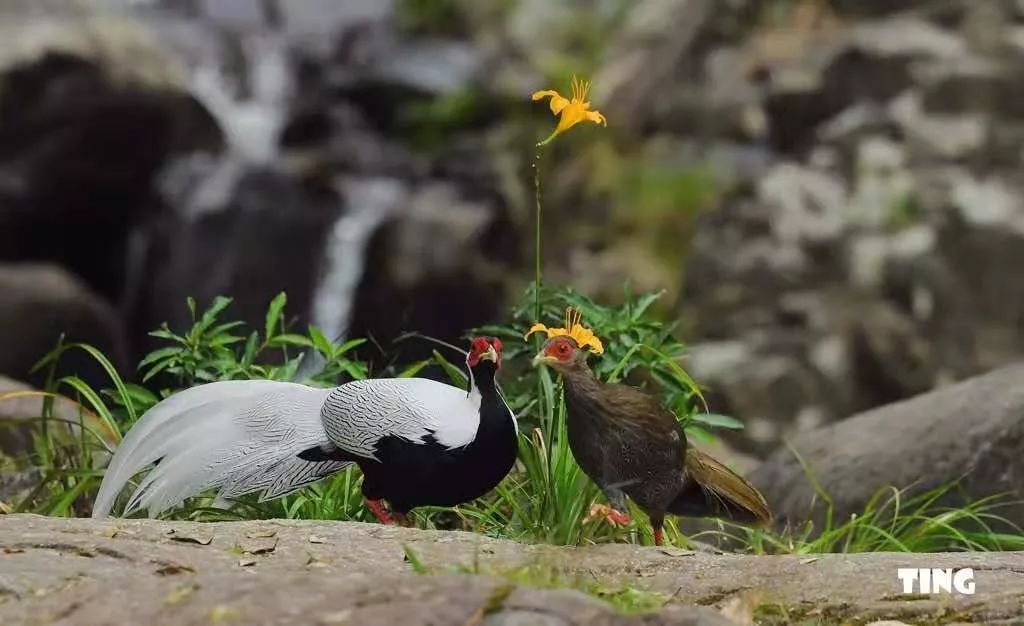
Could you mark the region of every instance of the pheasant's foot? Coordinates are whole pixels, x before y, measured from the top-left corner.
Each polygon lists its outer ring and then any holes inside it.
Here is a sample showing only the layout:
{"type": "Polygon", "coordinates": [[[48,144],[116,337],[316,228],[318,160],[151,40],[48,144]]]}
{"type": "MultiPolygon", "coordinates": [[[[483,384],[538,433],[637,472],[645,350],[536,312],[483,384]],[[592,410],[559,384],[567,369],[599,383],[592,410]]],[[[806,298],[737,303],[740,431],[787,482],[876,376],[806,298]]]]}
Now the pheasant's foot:
{"type": "Polygon", "coordinates": [[[612,527],[627,526],[631,523],[631,519],[629,515],[619,511],[607,505],[596,503],[592,505],[589,514],[582,520],[586,523],[600,519],[607,521],[612,527]]]}
{"type": "Polygon", "coordinates": [[[394,522],[379,499],[367,499],[366,502],[368,507],[381,523],[387,525],[393,524],[394,522]]]}

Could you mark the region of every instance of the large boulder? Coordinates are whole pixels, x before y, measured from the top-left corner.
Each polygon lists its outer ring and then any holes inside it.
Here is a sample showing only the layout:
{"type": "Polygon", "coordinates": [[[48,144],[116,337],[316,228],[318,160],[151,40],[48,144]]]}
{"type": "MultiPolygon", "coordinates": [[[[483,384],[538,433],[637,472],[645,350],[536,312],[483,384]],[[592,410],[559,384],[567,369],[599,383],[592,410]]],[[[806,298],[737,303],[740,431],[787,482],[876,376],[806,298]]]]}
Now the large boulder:
{"type": "Polygon", "coordinates": [[[113,302],[121,301],[130,285],[129,255],[135,230],[162,208],[153,186],[159,172],[170,155],[199,145],[212,146],[219,142],[219,131],[195,100],[185,92],[175,63],[165,58],[147,32],[131,20],[31,10],[17,3],[0,10],[0,137],[0,260],[53,262],[68,268],[113,302]]]}
{"type": "Polygon", "coordinates": [[[997,494],[1009,494],[1012,503],[997,512],[1015,524],[1024,525],[1024,505],[1021,500],[1024,477],[1024,362],[901,402],[865,412],[834,424],[799,434],[789,444],[793,449],[781,448],[748,477],[761,489],[781,523],[801,524],[808,519],[815,520],[819,528],[827,510],[793,450],[834,504],[833,518],[842,521],[859,512],[878,491],[887,487],[906,488],[909,496],[960,481],[957,488],[949,491],[943,502],[955,507],[997,494]]]}
{"type": "Polygon", "coordinates": [[[1021,553],[889,554],[780,555],[776,556],[703,554],[676,549],[617,544],[575,548],[525,544],[471,533],[415,530],[370,524],[303,520],[275,520],[217,523],[129,520],[62,519],[23,515],[0,515],[0,599],[0,622],[7,624],[97,624],[150,623],[172,626],[226,624],[390,625],[477,626],[700,626],[803,623],[902,624],[876,621],[896,618],[911,623],[1011,623],[1021,613],[1021,553]],[[976,594],[901,595],[898,567],[974,568],[976,594]],[[621,615],[599,597],[617,597],[642,609],[645,598],[653,600],[651,614],[621,615]],[[425,574],[413,574],[409,556],[414,554],[425,574]]]}
{"type": "MultiPolygon", "coordinates": [[[[29,264],[0,265],[0,347],[0,375],[8,375],[40,387],[46,380],[46,371],[30,373],[34,365],[56,346],[63,335],[65,343],[84,342],[98,348],[118,367],[127,367],[127,341],[122,321],[117,311],[106,301],[75,276],[57,266],[29,264]]],[[[98,363],[82,351],[70,351],[59,361],[57,375],[78,375],[96,388],[110,386],[110,380],[98,363]]]]}

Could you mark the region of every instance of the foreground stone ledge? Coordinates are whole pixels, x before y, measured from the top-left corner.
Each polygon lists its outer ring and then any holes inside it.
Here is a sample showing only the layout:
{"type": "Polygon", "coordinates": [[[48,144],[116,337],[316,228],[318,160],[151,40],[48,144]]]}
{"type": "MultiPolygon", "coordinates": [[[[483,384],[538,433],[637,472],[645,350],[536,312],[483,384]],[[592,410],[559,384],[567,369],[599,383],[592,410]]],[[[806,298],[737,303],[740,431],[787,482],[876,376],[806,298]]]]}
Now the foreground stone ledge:
{"type": "Polygon", "coordinates": [[[783,623],[811,618],[823,623],[863,623],[890,618],[915,623],[1007,622],[1024,613],[1024,553],[879,554],[758,557],[693,553],[684,550],[615,545],[568,548],[523,544],[460,532],[423,531],[356,523],[272,520],[208,524],[143,520],[60,519],[26,515],[0,516],[0,625],[40,624],[404,624],[514,625],[611,624],[730,624],[717,608],[743,606],[763,623],[783,623]],[[665,593],[671,600],[657,614],[624,617],[597,598],[569,589],[544,590],[509,584],[500,574],[529,565],[557,568],[614,589],[626,586],[665,593]],[[974,567],[977,594],[900,597],[897,567],[974,567]],[[405,557],[409,549],[433,575],[416,574],[405,557]]]}

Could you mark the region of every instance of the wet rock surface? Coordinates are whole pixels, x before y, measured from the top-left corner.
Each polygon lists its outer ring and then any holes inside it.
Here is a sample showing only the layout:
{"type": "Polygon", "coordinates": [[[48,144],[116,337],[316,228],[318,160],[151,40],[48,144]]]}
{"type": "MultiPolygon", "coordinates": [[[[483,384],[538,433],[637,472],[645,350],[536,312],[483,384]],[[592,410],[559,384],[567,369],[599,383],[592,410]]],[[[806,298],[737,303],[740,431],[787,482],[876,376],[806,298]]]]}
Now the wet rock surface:
{"type": "Polygon", "coordinates": [[[576,549],[523,545],[460,532],[420,531],[354,523],[275,521],[204,524],[180,522],[59,519],[11,515],[0,517],[0,617],[4,624],[237,623],[388,624],[625,624],[710,625],[742,623],[754,613],[768,623],[788,623],[797,618],[819,618],[828,623],[895,619],[912,623],[1001,622],[1024,611],[1024,556],[1018,553],[909,555],[895,554],[827,555],[766,557],[698,554],[681,550],[612,545],[576,549]],[[629,617],[616,614],[604,601],[571,589],[536,589],[512,583],[501,574],[538,563],[576,573],[611,589],[629,587],[663,592],[668,604],[653,614],[629,617]],[[976,584],[975,595],[901,597],[896,567],[974,567],[976,584]],[[414,574],[405,555],[407,550],[435,574],[414,574]],[[741,601],[750,606],[744,619],[735,606],[741,601]]]}

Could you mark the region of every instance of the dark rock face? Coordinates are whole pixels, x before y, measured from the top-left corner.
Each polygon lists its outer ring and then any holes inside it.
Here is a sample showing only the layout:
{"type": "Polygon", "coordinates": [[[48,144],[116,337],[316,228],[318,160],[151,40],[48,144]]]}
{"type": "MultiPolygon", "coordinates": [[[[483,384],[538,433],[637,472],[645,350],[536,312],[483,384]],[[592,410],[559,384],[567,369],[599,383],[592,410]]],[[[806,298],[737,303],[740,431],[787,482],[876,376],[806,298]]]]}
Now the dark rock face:
{"type": "Polygon", "coordinates": [[[0,260],[54,262],[75,272],[102,295],[117,303],[124,295],[129,239],[132,232],[161,208],[153,190],[153,182],[160,167],[183,142],[204,140],[196,127],[201,124],[195,104],[185,93],[116,85],[96,63],[65,53],[51,52],[38,59],[12,67],[0,76],[0,260]]]}
{"type": "MultiPolygon", "coordinates": [[[[481,320],[496,319],[501,313],[504,286],[498,269],[508,263],[516,234],[510,224],[495,218],[501,205],[486,199],[472,199],[463,195],[452,185],[435,181],[422,184],[411,193],[408,210],[385,224],[369,242],[365,273],[358,287],[351,328],[356,337],[368,334],[392,337],[411,330],[433,337],[458,337],[481,320]]],[[[401,346],[403,358],[427,358],[434,346],[421,343],[401,346]]]]}
{"type": "MultiPolygon", "coordinates": [[[[20,265],[0,264],[0,347],[0,372],[8,373],[39,387],[45,382],[46,372],[28,373],[41,358],[56,347],[63,333],[66,343],[83,342],[102,350],[115,364],[123,368],[127,367],[128,340],[123,323],[117,311],[91,289],[66,271],[51,265],[20,265]]],[[[109,377],[91,357],[79,351],[72,351],[59,364],[58,375],[78,375],[97,389],[110,384],[109,377]]]]}
{"type": "MultiPolygon", "coordinates": [[[[802,433],[790,442],[834,503],[833,519],[842,520],[862,511],[876,491],[892,486],[909,489],[908,496],[944,486],[964,477],[958,488],[951,491],[943,504],[959,506],[998,494],[1007,494],[1017,503],[999,510],[999,514],[1018,526],[1024,522],[1024,508],[1019,503],[1024,474],[1024,365],[1014,365],[914,398],[857,415],[838,423],[802,433]]],[[[780,449],[748,476],[762,491],[781,523],[799,524],[813,518],[820,529],[825,509],[791,450],[780,449]]]]}
{"type": "Polygon", "coordinates": [[[135,318],[137,336],[165,322],[177,330],[190,326],[189,313],[184,304],[186,297],[195,297],[200,307],[207,307],[216,296],[228,294],[235,298],[231,311],[232,316],[259,328],[269,302],[278,292],[287,291],[290,304],[289,315],[309,321],[313,296],[316,289],[330,229],[342,211],[341,201],[336,195],[326,192],[318,193],[271,172],[251,172],[241,179],[231,205],[224,211],[201,216],[193,220],[169,219],[156,226],[147,260],[148,278],[140,300],[146,308],[137,312],[135,318]]]}

